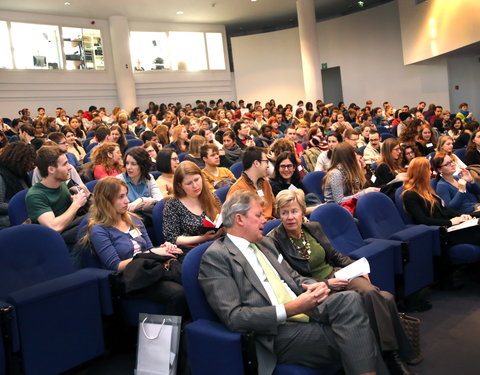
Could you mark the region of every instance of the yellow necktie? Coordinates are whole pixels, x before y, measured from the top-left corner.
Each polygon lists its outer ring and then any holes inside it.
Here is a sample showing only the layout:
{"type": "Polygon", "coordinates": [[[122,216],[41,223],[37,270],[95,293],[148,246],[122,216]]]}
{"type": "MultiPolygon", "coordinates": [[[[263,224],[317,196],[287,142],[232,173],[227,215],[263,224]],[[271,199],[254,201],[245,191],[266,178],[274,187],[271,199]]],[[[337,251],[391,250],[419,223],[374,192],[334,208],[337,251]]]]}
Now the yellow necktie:
{"type": "MultiPolygon", "coordinates": [[[[282,281],[269,262],[265,256],[260,250],[254,243],[250,243],[250,247],[254,250],[254,253],[259,263],[263,270],[268,281],[271,286],[279,304],[284,304],[293,300],[282,281]]],[[[305,323],[309,322],[309,316],[305,314],[298,314],[287,318],[287,320],[301,322],[305,323]]]]}

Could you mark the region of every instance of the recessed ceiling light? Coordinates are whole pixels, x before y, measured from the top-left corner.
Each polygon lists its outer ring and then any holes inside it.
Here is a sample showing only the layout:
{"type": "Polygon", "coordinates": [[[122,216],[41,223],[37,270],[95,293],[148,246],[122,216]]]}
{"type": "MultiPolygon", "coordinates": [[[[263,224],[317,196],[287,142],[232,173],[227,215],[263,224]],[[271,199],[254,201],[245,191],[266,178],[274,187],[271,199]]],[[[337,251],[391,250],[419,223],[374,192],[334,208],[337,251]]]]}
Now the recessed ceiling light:
{"type": "Polygon", "coordinates": [[[251,0],[251,2],[256,2],[258,0],[251,0]]]}
{"type": "Polygon", "coordinates": [[[185,13],[182,11],[177,11],[176,14],[178,15],[182,15],[185,13]]]}
{"type": "Polygon", "coordinates": [[[65,6],[69,6],[72,4],[69,2],[65,2],[64,4],[65,6]]]}

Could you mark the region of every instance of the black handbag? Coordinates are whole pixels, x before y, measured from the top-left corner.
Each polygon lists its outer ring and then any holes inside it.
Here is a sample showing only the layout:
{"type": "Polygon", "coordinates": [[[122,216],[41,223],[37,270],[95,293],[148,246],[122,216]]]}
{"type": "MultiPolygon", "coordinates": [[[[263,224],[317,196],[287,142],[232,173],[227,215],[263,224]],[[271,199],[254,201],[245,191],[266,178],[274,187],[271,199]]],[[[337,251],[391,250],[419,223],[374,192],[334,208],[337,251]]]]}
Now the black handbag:
{"type": "Polygon", "coordinates": [[[135,255],[135,256],[132,260],[125,268],[123,272],[123,281],[125,285],[125,290],[127,294],[146,288],[155,284],[160,281],[173,281],[181,284],[181,264],[177,259],[172,257],[159,255],[149,251],[135,255]]]}

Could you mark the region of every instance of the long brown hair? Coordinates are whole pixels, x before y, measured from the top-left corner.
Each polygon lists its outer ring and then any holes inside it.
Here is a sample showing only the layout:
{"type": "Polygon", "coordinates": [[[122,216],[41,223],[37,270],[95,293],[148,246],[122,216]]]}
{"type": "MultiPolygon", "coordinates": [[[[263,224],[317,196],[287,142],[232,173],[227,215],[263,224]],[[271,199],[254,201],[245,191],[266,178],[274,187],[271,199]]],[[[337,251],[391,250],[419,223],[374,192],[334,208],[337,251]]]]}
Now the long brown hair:
{"type": "Polygon", "coordinates": [[[344,182],[346,189],[347,195],[355,194],[356,193],[363,189],[366,183],[366,178],[359,164],[353,147],[349,144],[345,142],[342,142],[337,145],[332,154],[331,165],[324,179],[323,188],[329,182],[331,171],[335,169],[339,169],[345,177],[344,182]]]}
{"type": "Polygon", "coordinates": [[[220,205],[208,187],[208,185],[200,168],[195,163],[188,161],[183,161],[174,172],[173,186],[174,192],[174,196],[177,198],[184,198],[186,194],[181,185],[185,177],[191,175],[200,175],[202,182],[202,190],[198,198],[205,213],[211,220],[215,220],[216,216],[220,213],[220,205]]]}
{"type": "Polygon", "coordinates": [[[404,182],[404,189],[402,196],[408,191],[414,191],[424,199],[429,204],[431,214],[433,212],[433,208],[436,202],[436,198],[439,199],[438,195],[434,191],[430,184],[430,161],[424,157],[416,157],[411,162],[407,171],[407,176],[404,182]]]}
{"type": "Polygon", "coordinates": [[[422,134],[424,129],[429,129],[431,134],[431,137],[429,143],[435,144],[436,143],[435,134],[432,129],[432,127],[428,124],[429,125],[425,124],[420,127],[420,128],[417,135],[417,141],[423,145],[424,146],[426,146],[427,142],[427,141],[423,139],[423,135],[422,134]]]}
{"type": "Polygon", "coordinates": [[[387,165],[390,169],[392,173],[396,174],[407,171],[402,164],[402,154],[396,161],[392,156],[392,152],[394,148],[400,145],[400,143],[397,139],[391,138],[387,138],[383,143],[381,149],[381,155],[378,164],[379,165],[383,163],[387,165]]]}
{"type": "MultiPolygon", "coordinates": [[[[96,184],[93,195],[93,203],[89,208],[90,217],[88,221],[86,234],[80,241],[82,245],[87,245],[90,239],[91,230],[94,225],[98,225],[112,227],[118,223],[119,216],[114,207],[113,204],[119,193],[122,186],[126,188],[128,193],[128,187],[124,181],[115,177],[104,177],[96,184]]],[[[131,217],[136,216],[128,211],[120,215],[120,221],[124,222],[131,227],[137,228],[131,217]]]]}

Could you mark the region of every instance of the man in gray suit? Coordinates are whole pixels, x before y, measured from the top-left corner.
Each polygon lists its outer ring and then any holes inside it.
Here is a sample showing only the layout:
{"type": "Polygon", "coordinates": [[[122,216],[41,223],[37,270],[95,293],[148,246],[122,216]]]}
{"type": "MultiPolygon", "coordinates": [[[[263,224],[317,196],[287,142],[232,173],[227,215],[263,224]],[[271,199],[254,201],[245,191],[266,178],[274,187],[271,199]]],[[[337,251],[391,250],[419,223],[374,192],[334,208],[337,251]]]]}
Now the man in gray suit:
{"type": "Polygon", "coordinates": [[[341,361],[346,374],[388,374],[377,348],[359,295],[354,292],[341,292],[330,295],[325,283],[301,276],[282,260],[270,239],[261,235],[265,221],[260,198],[251,192],[237,191],[225,202],[222,211],[223,222],[228,234],[214,243],[203,255],[200,267],[199,280],[209,303],[221,320],[230,330],[242,333],[255,332],[259,375],[272,374],[277,362],[314,367],[318,367],[341,361]],[[286,300],[280,296],[278,283],[282,284],[289,296],[286,300]]]}

